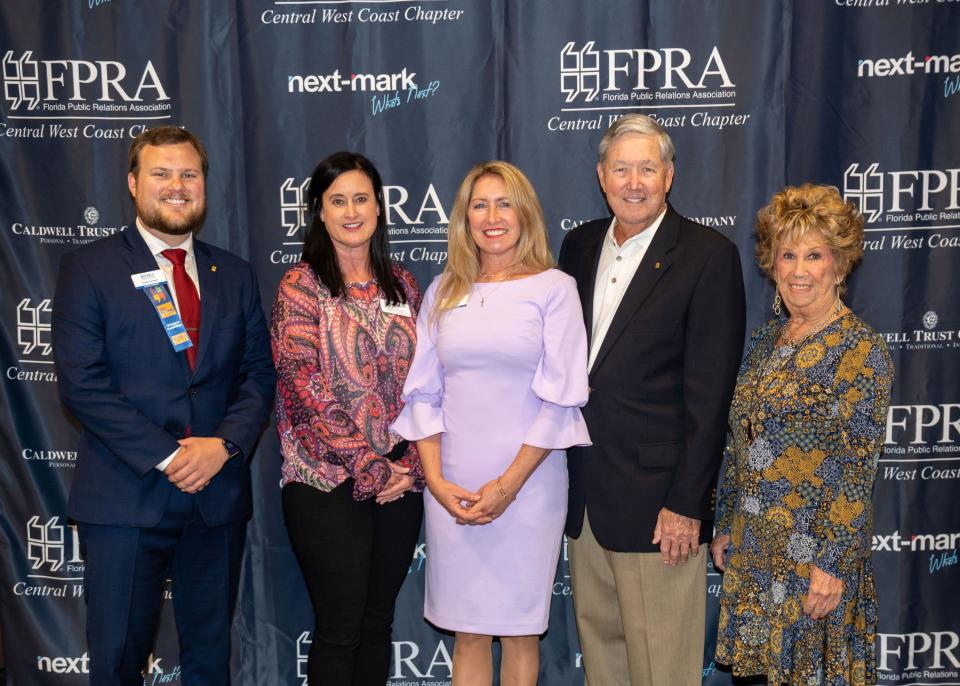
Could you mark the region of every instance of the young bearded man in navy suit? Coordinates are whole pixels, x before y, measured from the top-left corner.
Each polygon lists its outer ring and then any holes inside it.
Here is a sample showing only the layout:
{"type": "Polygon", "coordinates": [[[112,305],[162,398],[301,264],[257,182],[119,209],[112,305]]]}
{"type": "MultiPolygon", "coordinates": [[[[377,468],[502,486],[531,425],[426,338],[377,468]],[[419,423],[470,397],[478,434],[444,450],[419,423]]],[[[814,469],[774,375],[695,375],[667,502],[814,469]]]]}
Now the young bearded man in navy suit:
{"type": "Polygon", "coordinates": [[[205,221],[207,156],[201,142],[186,130],[167,126],[145,131],[132,142],[127,185],[136,205],[136,225],[65,256],[61,262],[54,307],[53,342],[62,401],[82,426],[81,444],[66,512],[78,525],[83,558],[91,685],[138,685],[155,637],[165,578],[171,578],[184,685],[229,684],[230,628],[247,520],[252,508],[248,462],[273,402],[275,376],[257,282],[250,263],[193,237],[205,221]]]}

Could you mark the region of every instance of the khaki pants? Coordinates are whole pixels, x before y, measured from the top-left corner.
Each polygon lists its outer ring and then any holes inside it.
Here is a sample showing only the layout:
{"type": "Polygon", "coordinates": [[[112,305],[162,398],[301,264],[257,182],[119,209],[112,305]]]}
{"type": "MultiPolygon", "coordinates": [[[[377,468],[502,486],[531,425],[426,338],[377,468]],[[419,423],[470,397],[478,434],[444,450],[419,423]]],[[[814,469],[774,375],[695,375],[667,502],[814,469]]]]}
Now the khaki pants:
{"type": "Polygon", "coordinates": [[[622,553],[605,550],[595,539],[585,515],[581,537],[569,541],[570,568],[575,612],[587,686],[700,686],[702,679],[706,602],[706,568],[707,546],[701,544],[698,555],[679,567],[664,565],[659,553],[622,553]]]}

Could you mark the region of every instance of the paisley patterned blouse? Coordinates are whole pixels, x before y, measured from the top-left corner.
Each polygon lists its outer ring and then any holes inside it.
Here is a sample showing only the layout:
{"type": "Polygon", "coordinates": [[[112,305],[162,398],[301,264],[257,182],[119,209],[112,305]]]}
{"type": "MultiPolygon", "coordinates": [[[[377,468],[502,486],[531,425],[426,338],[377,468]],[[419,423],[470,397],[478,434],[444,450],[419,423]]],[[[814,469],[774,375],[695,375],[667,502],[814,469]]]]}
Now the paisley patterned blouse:
{"type": "MultiPolygon", "coordinates": [[[[375,496],[390,478],[387,454],[403,439],[388,428],[402,408],[401,393],[415,349],[417,314],[422,295],[411,273],[395,262],[392,270],[407,296],[410,316],[386,313],[381,307],[381,294],[376,281],[348,284],[344,297],[333,298],[308,264],[302,261],[283,275],[272,311],[271,334],[274,360],[277,371],[277,421],[283,458],[282,483],[301,482],[327,492],[353,477],[353,499],[362,500],[375,496]]],[[[423,475],[415,445],[411,443],[398,463],[411,469],[417,491],[423,488],[423,475]]]]}
{"type": "Polygon", "coordinates": [[[815,335],[794,346],[776,346],[783,324],[774,320],[760,327],[752,336],[741,367],[729,418],[731,433],[718,491],[717,534],[731,535],[721,596],[716,661],[732,666],[734,675],[766,675],[770,684],[841,686],[875,684],[875,640],[877,609],[870,547],[873,519],[872,493],[892,383],[892,364],[883,339],[850,312],[815,335]],[[843,582],[842,598],[836,610],[816,622],[802,613],[812,564],[843,582]]]}

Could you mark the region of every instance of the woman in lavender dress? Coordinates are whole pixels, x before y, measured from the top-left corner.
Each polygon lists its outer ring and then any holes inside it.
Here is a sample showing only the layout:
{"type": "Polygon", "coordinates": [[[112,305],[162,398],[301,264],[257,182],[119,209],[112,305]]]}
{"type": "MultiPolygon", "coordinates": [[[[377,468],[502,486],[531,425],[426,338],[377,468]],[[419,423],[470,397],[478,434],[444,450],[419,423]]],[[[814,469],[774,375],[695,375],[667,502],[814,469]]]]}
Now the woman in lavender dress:
{"type": "Polygon", "coordinates": [[[407,439],[416,440],[428,488],[425,498],[427,554],[425,617],[435,625],[456,632],[453,666],[456,685],[492,683],[491,637],[502,638],[501,682],[535,685],[539,669],[538,636],[545,631],[566,511],[567,483],[565,447],[590,444],[579,408],[587,402],[587,344],[579,299],[573,279],[553,268],[541,207],[527,178],[511,164],[495,161],[474,166],[460,186],[449,224],[449,258],[444,272],[428,288],[417,324],[418,346],[404,389],[405,407],[392,427],[407,439]]]}

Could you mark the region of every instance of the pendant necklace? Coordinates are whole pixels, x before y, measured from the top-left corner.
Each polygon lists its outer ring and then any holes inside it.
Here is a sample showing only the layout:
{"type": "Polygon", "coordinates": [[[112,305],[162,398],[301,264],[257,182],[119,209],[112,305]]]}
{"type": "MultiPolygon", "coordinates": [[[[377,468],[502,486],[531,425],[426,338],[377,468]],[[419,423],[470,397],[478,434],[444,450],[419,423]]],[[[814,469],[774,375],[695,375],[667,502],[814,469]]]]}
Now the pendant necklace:
{"type": "Polygon", "coordinates": [[[837,307],[828,312],[826,315],[816,322],[808,333],[800,337],[790,338],[786,337],[786,332],[790,325],[789,320],[778,338],[784,346],[788,346],[795,347],[818,333],[830,323],[830,321],[842,311],[842,305],[838,299],[837,307]]]}
{"type": "MultiPolygon", "coordinates": [[[[507,269],[500,272],[488,273],[481,272],[477,275],[491,280],[483,283],[498,283],[487,295],[491,295],[495,291],[514,273],[516,265],[513,265],[507,269]]],[[[480,297],[480,304],[482,308],[485,304],[486,296],[478,290],[480,297]]]]}

